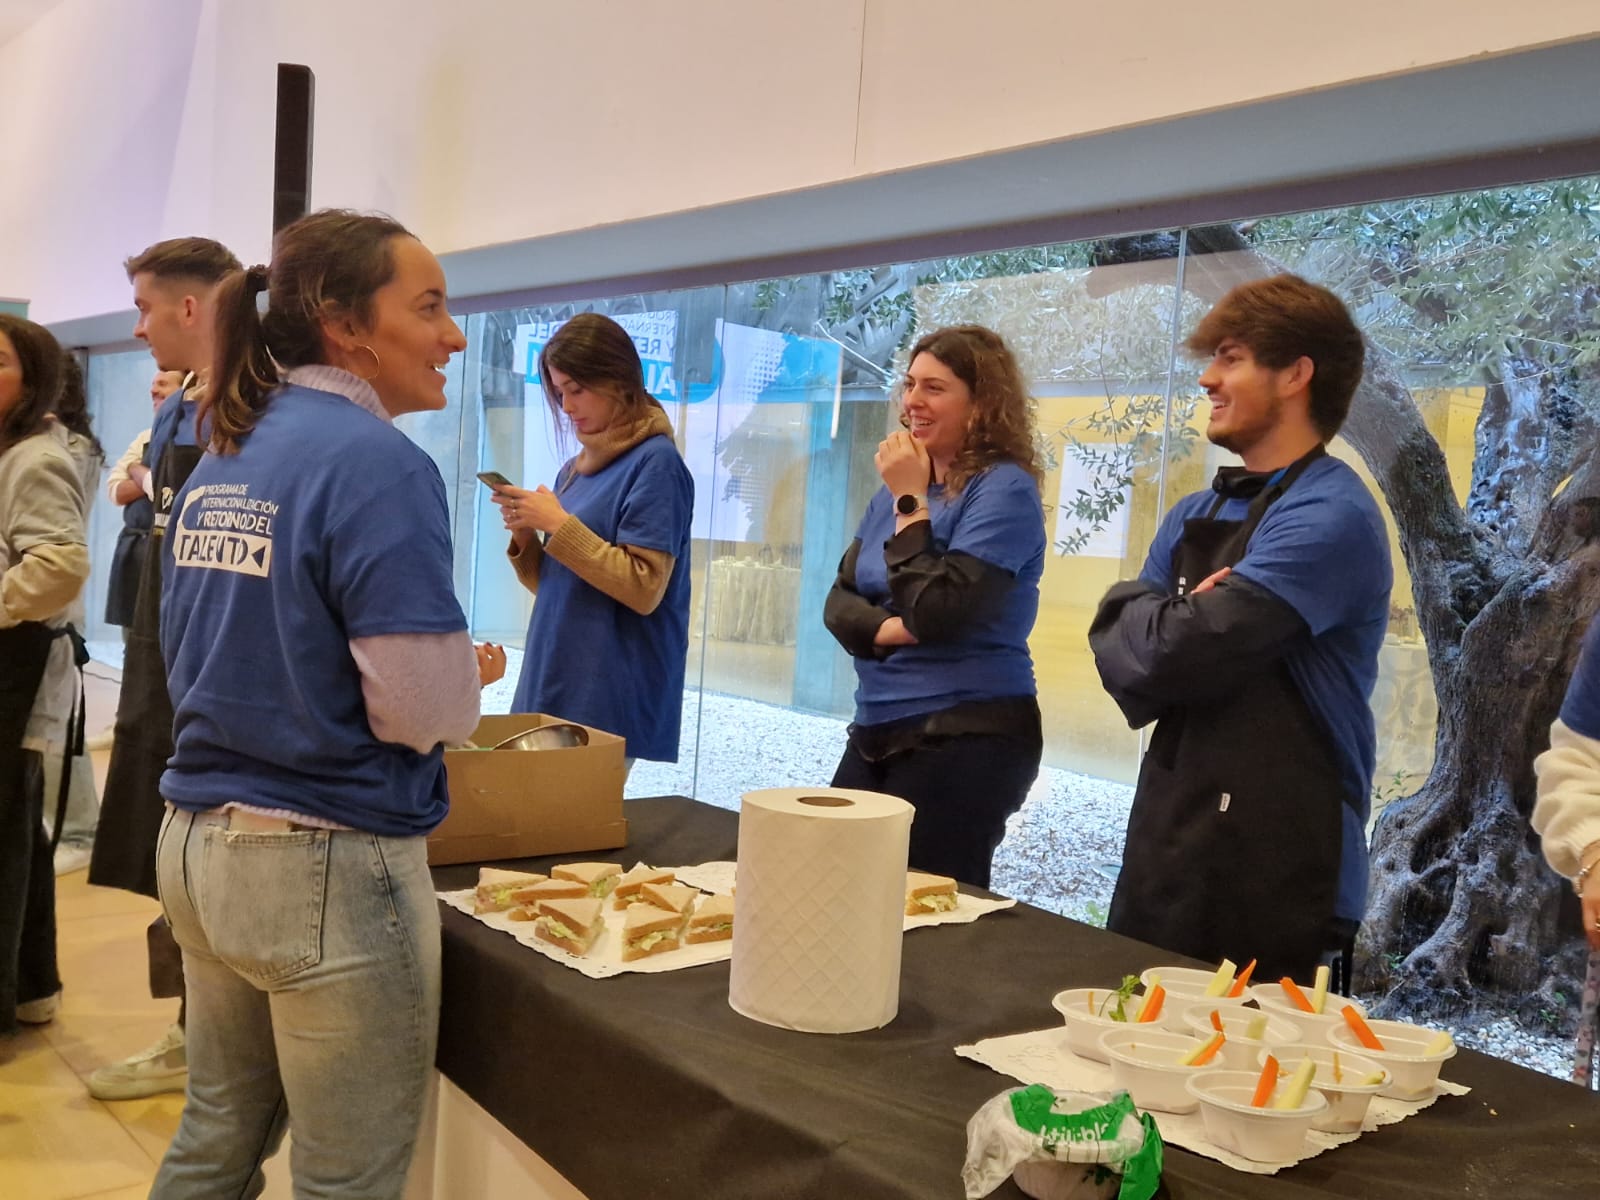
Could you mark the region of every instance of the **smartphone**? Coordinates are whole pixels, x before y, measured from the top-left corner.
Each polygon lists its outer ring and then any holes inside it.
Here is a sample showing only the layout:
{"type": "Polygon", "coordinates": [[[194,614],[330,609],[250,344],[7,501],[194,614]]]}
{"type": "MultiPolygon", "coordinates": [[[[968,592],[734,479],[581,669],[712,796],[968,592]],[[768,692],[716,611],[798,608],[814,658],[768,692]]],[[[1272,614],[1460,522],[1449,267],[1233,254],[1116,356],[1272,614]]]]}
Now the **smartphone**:
{"type": "Polygon", "coordinates": [[[510,480],[499,471],[482,471],[477,473],[477,478],[492,489],[504,486],[513,486],[510,480]]]}

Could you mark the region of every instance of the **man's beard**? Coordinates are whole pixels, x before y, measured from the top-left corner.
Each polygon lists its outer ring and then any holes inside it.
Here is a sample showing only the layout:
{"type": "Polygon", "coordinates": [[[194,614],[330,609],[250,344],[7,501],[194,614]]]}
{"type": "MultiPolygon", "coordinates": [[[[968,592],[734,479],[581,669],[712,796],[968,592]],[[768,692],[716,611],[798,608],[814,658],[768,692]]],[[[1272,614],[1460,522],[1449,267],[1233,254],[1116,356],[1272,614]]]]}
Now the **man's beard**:
{"type": "Polygon", "coordinates": [[[1280,395],[1269,396],[1267,407],[1257,420],[1247,426],[1238,427],[1218,435],[1212,435],[1208,428],[1207,438],[1215,445],[1240,457],[1272,434],[1281,423],[1283,415],[1283,401],[1280,395]]]}

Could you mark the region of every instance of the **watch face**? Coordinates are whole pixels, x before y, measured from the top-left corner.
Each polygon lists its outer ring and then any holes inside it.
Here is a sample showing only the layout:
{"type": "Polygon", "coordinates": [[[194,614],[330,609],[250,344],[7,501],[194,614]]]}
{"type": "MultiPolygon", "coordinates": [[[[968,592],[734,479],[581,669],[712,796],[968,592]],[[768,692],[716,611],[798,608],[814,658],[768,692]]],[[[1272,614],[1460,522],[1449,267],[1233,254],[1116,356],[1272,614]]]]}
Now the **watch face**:
{"type": "Polygon", "coordinates": [[[916,512],[920,506],[919,498],[911,493],[899,496],[896,502],[897,511],[903,515],[910,515],[916,512]]]}

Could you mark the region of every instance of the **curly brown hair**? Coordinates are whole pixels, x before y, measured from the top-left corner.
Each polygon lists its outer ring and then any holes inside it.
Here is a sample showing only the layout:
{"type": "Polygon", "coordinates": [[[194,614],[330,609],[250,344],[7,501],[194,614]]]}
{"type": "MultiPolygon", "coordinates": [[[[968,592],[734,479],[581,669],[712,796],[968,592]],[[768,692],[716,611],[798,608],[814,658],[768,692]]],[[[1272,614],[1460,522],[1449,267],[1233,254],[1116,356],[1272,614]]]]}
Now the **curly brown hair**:
{"type": "MultiPolygon", "coordinates": [[[[930,354],[968,386],[972,402],[961,450],[949,468],[944,485],[950,495],[958,495],[966,484],[989,467],[1001,462],[1013,462],[1027,472],[1043,492],[1044,470],[1034,436],[1034,403],[1015,356],[1000,335],[980,324],[942,327],[922,337],[913,347],[907,361],[912,362],[922,353],[930,354]]],[[[902,409],[900,423],[908,426],[908,419],[902,409]]]]}

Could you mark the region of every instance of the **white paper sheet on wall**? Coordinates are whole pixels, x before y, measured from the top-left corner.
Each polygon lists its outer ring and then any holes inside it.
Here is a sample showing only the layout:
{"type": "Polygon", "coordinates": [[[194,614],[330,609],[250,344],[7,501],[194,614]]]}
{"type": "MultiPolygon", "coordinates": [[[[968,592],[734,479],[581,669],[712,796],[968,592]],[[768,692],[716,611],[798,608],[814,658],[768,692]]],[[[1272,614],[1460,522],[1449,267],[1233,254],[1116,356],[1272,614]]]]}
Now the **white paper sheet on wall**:
{"type": "Polygon", "coordinates": [[[1074,552],[1079,556],[1122,559],[1126,555],[1129,510],[1131,502],[1131,486],[1123,488],[1121,501],[1100,529],[1093,529],[1093,522],[1077,515],[1075,505],[1080,493],[1093,494],[1092,477],[1089,467],[1069,455],[1062,458],[1053,542],[1058,543],[1087,532],[1089,536],[1083,547],[1074,552]]]}

